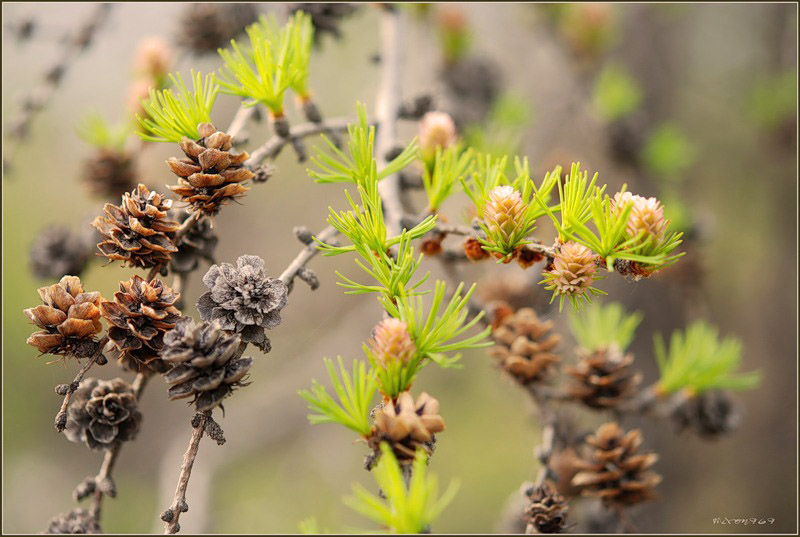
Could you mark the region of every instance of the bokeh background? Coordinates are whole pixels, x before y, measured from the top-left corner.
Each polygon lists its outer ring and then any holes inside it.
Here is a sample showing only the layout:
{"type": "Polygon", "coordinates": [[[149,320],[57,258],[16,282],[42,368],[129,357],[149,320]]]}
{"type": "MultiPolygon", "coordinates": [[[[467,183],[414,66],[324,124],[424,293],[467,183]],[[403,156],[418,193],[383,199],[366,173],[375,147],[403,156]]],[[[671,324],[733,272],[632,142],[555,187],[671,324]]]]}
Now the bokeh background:
{"type": "MultiPolygon", "coordinates": [[[[673,215],[692,231],[691,260],[703,276],[676,272],[633,284],[612,276],[601,285],[612,298],[646,314],[632,349],[647,381],[657,380],[651,349],[652,333],[667,333],[700,316],[743,340],[746,370],[762,370],[761,388],[734,396],[744,413],[739,431],[715,443],[676,433],[670,422],[641,422],[646,446],[660,453],[661,499],[632,513],[638,532],[794,532],[797,527],[797,295],[796,4],[694,4],[536,5],[479,3],[404,7],[404,96],[432,93],[444,109],[451,105],[442,81],[441,11],[458,10],[470,32],[470,54],[494,65],[501,101],[487,121],[514,133],[536,173],[577,159],[614,189],[625,183],[637,193],[673,198],[683,213],[673,215]],[[771,517],[775,524],[757,527],[715,526],[713,517],[771,517]]],[[[115,4],[91,47],[71,67],[49,105],[37,116],[3,179],[3,532],[39,532],[55,514],[73,509],[71,490],[81,479],[96,472],[102,457],[57,435],[51,424],[60,401],[52,387],[74,377],[77,364],[49,364],[24,342],[32,329],[20,310],[38,303],[36,288],[51,283],[32,277],[27,256],[35,236],[52,223],[82,229],[104,201],[89,195],[81,173],[92,149],[75,135],[75,126],[92,110],[114,122],[125,117],[135,49],[142,39],[154,35],[174,43],[185,4],[115,4]]],[[[374,527],[340,502],[356,481],[375,487],[361,463],[365,448],[341,427],[308,425],[305,404],[295,393],[316,379],[325,380],[322,356],[355,357],[381,312],[372,296],[343,296],[333,270],[356,274],[352,258],[344,256],[311,262],[323,285],[315,293],[299,282],[272,338],[273,352],[256,358],[250,386],[229,400],[222,424],[229,442],[222,447],[203,441],[187,495],[192,509],[180,520],[185,532],[296,532],[300,521],[314,515],[321,528],[336,531],[374,527]]],[[[504,529],[503,513],[522,481],[534,478],[539,425],[523,392],[498,373],[484,352],[467,353],[462,370],[425,369],[414,389],[436,395],[447,423],[430,466],[444,484],[459,479],[460,492],[435,525],[435,532],[487,532],[504,529]]],[[[218,260],[231,262],[242,253],[258,254],[277,275],[301,247],[291,232],[295,225],[324,228],[327,206],[344,207],[341,187],[314,184],[288,150],[278,158],[276,175],[218,217],[218,260]]],[[[145,392],[143,429],[135,442],[124,447],[115,476],[119,495],[105,504],[103,527],[108,532],[160,532],[159,513],[170,503],[189,430],[190,409],[181,402],[169,402],[161,382],[155,379],[145,392]]],[[[3,4],[2,107],[4,126],[58,54],[60,38],[91,12],[91,4],[3,4]],[[30,18],[37,26],[30,39],[20,40],[17,26],[30,18]]],[[[378,80],[378,12],[369,4],[341,22],[342,40],[325,37],[313,60],[311,84],[324,115],[352,116],[357,99],[373,108],[378,80]]],[[[170,144],[150,144],[138,160],[140,180],[160,190],[172,179],[163,161],[177,152],[170,144]]],[[[133,271],[95,261],[82,276],[86,286],[109,296],[133,271]]],[[[519,281],[521,269],[489,263],[460,270],[464,280],[519,281]]],[[[177,48],[175,70],[218,68],[216,56],[195,57],[177,48]]],[[[236,99],[222,95],[213,115],[219,127],[227,124],[237,107],[236,99]]],[[[566,361],[574,360],[564,316],[542,309],[566,336],[561,348],[566,361]]],[[[270,133],[263,122],[248,129],[251,147],[270,133]]],[[[102,378],[131,377],[112,363],[94,373],[102,378]]],[[[465,197],[444,209],[451,221],[462,219],[465,197]]],[[[190,306],[203,290],[197,275],[185,291],[190,306]]],[[[286,5],[257,5],[285,17],[286,5]]],[[[417,126],[406,122],[400,134],[410,140],[417,126]]],[[[425,268],[440,276],[438,264],[428,260],[425,268]]],[[[588,416],[586,424],[596,424],[603,416],[588,416]]],[[[491,139],[492,128],[478,129],[491,139]]]]}

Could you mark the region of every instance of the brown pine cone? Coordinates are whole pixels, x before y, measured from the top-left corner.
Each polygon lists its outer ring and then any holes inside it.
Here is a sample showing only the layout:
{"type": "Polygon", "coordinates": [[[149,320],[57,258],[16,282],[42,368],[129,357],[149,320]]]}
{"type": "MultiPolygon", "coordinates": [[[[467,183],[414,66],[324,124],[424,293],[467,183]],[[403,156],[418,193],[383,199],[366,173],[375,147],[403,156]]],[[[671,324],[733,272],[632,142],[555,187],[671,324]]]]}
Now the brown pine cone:
{"type": "Polygon", "coordinates": [[[99,251],[111,261],[118,260],[132,267],[148,268],[169,263],[171,253],[178,251],[170,236],[179,228],[179,223],[168,218],[167,214],[173,203],[172,199],[166,199],[154,191],[152,192],[142,183],[136,189],[123,195],[121,205],[117,206],[107,203],[104,207],[105,216],[99,216],[91,223],[100,233],[104,240],[98,244],[99,251]]]}
{"type": "Polygon", "coordinates": [[[435,434],[444,430],[445,426],[444,420],[439,414],[439,402],[426,393],[422,393],[415,402],[410,392],[406,391],[399,395],[395,402],[389,402],[375,412],[373,429],[371,435],[368,439],[368,443],[375,452],[368,467],[375,463],[380,452],[380,443],[385,440],[390,444],[400,464],[407,465],[413,462],[417,449],[421,447],[431,454],[434,448],[435,434]]]}
{"type": "Polygon", "coordinates": [[[103,316],[109,324],[108,336],[120,353],[119,362],[123,368],[133,371],[146,371],[162,373],[169,367],[159,356],[164,343],[163,338],[165,333],[173,328],[180,317],[180,312],[174,305],[180,296],[158,279],[146,282],[136,274],[128,282],[120,282],[120,291],[114,294],[114,302],[101,302],[100,307],[103,316]]]}
{"type": "Polygon", "coordinates": [[[532,526],[536,533],[558,533],[564,528],[569,507],[566,499],[546,480],[542,485],[533,487],[526,492],[530,501],[525,509],[525,518],[527,523],[532,526]]]}
{"type": "Polygon", "coordinates": [[[240,183],[254,178],[254,173],[241,165],[249,158],[248,152],[232,153],[232,136],[217,130],[209,123],[202,123],[197,126],[202,139],[195,141],[185,138],[179,143],[187,158],[170,158],[167,162],[170,168],[179,178],[178,185],[168,187],[181,197],[182,201],[186,202],[190,211],[200,211],[203,215],[212,216],[216,215],[222,205],[244,195],[249,189],[240,183]]]}
{"type": "Polygon", "coordinates": [[[627,506],[651,499],[655,496],[653,489],[662,480],[661,476],[649,470],[658,459],[658,455],[654,453],[637,453],[642,441],[641,431],[637,429],[624,433],[615,421],[600,426],[595,434],[587,436],[586,443],[593,448],[588,458],[575,462],[579,472],[573,477],[572,484],[581,488],[584,496],[600,497],[606,505],[627,506]]]}
{"type": "Polygon", "coordinates": [[[78,390],[74,392],[68,411],[65,434],[71,442],[84,443],[92,450],[111,449],[125,441],[133,440],[138,432],[140,422],[142,417],[131,385],[119,378],[108,381],[88,378],[81,381],[78,390]]]}
{"type": "Polygon", "coordinates": [[[225,333],[218,323],[203,322],[196,324],[191,317],[182,317],[173,329],[164,336],[164,345],[161,358],[173,367],[163,376],[170,387],[168,392],[170,400],[192,397],[197,411],[201,412],[213,409],[236,388],[246,385],[243,380],[252,364],[252,357],[240,357],[244,348],[240,349],[240,336],[225,333]]]}
{"type": "Polygon", "coordinates": [[[43,330],[33,333],[26,342],[35,347],[43,354],[45,353],[83,358],[92,356],[97,349],[97,343],[94,338],[102,329],[99,306],[103,299],[98,292],[84,292],[79,278],[75,276],[64,276],[59,283],[37,289],[44,304],[36,307],[23,310],[25,314],[37,326],[43,330]]]}
{"type": "Polygon", "coordinates": [[[553,321],[542,322],[532,308],[523,308],[503,318],[493,333],[493,338],[497,344],[489,350],[490,355],[497,359],[501,367],[514,377],[519,383],[526,384],[542,380],[550,374],[553,364],[559,362],[561,358],[551,352],[560,341],[560,336],[550,332],[553,326],[553,321]]]}
{"type": "Polygon", "coordinates": [[[135,175],[136,173],[134,160],[131,155],[123,151],[111,149],[99,149],[84,162],[83,178],[94,195],[108,199],[116,199],[124,193],[132,190],[136,185],[135,175]]]}
{"type": "Polygon", "coordinates": [[[589,407],[599,409],[614,408],[634,395],[641,380],[641,374],[632,370],[631,365],[634,360],[633,354],[623,354],[617,346],[609,348],[600,349],[592,353],[578,351],[579,361],[576,367],[565,367],[566,373],[572,376],[575,380],[568,388],[568,393],[574,398],[581,401],[589,407]]]}

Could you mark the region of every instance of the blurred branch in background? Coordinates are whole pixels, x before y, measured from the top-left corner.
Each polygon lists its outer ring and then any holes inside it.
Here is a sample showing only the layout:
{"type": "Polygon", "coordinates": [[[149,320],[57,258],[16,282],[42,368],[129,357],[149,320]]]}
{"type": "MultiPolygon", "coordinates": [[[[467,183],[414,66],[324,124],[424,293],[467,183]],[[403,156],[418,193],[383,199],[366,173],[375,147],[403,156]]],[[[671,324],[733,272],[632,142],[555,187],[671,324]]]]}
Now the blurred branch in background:
{"type": "Polygon", "coordinates": [[[97,33],[106,21],[113,5],[109,3],[101,3],[92,9],[90,14],[74,33],[68,34],[64,37],[62,45],[59,49],[59,57],[46,71],[41,81],[27,92],[26,96],[16,112],[5,125],[4,133],[7,139],[3,145],[3,171],[7,171],[13,163],[13,158],[17,148],[21,144],[27,139],[34,119],[48,104],[59,88],[66,74],[81,54],[85,52],[92,45],[97,33]]]}

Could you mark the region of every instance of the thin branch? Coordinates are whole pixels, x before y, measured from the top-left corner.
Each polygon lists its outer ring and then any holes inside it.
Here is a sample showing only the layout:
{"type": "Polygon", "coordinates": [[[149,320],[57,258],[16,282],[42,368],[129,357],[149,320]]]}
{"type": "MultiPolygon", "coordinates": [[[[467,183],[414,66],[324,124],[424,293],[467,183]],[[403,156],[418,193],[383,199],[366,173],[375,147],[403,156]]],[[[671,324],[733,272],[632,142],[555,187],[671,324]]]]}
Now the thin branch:
{"type": "Polygon", "coordinates": [[[317,123],[311,122],[300,124],[291,128],[289,136],[284,138],[274,135],[250,154],[250,158],[243,165],[252,169],[265,160],[270,159],[275,159],[286,145],[293,140],[300,140],[307,137],[330,131],[345,131],[350,123],[352,123],[352,118],[336,118],[317,123]]]}
{"type": "MultiPolygon", "coordinates": [[[[120,451],[123,444],[121,443],[115,447],[106,451],[100,470],[94,479],[96,486],[90,512],[93,518],[99,523],[100,521],[103,497],[107,495],[112,497],[116,496],[116,492],[112,476],[112,473],[120,451]]],[[[139,372],[132,385],[134,398],[139,401],[150,377],[148,374],[139,372]]]]}
{"type": "Polygon", "coordinates": [[[201,216],[201,211],[195,211],[188,217],[184,221],[175,233],[174,237],[173,242],[177,245],[180,240],[195,224],[199,220],[201,216]]]}
{"type": "Polygon", "coordinates": [[[13,117],[6,126],[7,142],[4,146],[4,160],[3,167],[7,170],[11,165],[14,153],[25,140],[30,131],[30,127],[37,114],[43,110],[61,85],[65,75],[68,70],[79,56],[88,49],[95,35],[106,20],[113,4],[103,3],[97,6],[75,33],[67,36],[64,45],[60,47],[60,56],[46,71],[39,85],[26,90],[24,99],[20,107],[20,112],[13,117]]]}
{"type": "Polygon", "coordinates": [[[226,132],[229,136],[235,137],[240,133],[256,111],[256,106],[245,106],[243,103],[237,111],[226,132]]]}
{"type": "Polygon", "coordinates": [[[58,432],[62,432],[66,428],[67,418],[67,409],[73,394],[78,388],[80,383],[87,372],[97,361],[103,354],[103,349],[108,341],[108,336],[104,336],[97,344],[97,348],[87,362],[78,372],[71,383],[67,387],[60,409],[55,419],[55,427],[58,432]]]}
{"type": "Polygon", "coordinates": [[[191,474],[192,468],[198,452],[201,439],[205,431],[205,426],[210,418],[211,411],[204,411],[206,412],[197,413],[192,420],[192,425],[193,429],[188,448],[184,455],[177,485],[173,501],[170,507],[162,513],[161,518],[165,523],[164,534],[174,534],[180,531],[179,518],[182,512],[188,511],[188,505],[186,501],[186,492],[191,474]]]}
{"type": "MultiPolygon", "coordinates": [[[[320,251],[317,242],[311,242],[306,247],[301,250],[295,258],[281,274],[279,279],[291,288],[294,279],[310,260],[320,251]]],[[[326,243],[331,239],[338,233],[332,226],[328,226],[315,237],[322,242],[326,243]]]]}
{"type": "Polygon", "coordinates": [[[148,273],[146,277],[146,282],[151,282],[159,273],[163,265],[159,264],[157,265],[152,267],[148,273]]]}
{"type": "MultiPolygon", "coordinates": [[[[402,36],[401,26],[402,9],[382,9],[380,24],[381,36],[381,63],[382,69],[380,90],[378,94],[376,110],[379,127],[376,138],[377,165],[379,169],[387,165],[387,154],[396,146],[398,113],[401,102],[402,36]]],[[[400,235],[403,212],[400,193],[400,178],[397,173],[383,179],[378,185],[383,205],[388,236],[400,235]]]]}

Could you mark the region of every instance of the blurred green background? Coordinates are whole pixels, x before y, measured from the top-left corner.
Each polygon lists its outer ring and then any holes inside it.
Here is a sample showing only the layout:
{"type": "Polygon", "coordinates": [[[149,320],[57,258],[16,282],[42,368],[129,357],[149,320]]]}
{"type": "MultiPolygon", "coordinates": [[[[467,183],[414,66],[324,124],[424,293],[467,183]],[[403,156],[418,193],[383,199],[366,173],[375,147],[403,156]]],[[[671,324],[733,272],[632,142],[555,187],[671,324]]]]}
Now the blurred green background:
{"type": "MultiPolygon", "coordinates": [[[[522,148],[537,172],[576,159],[615,189],[624,184],[644,195],[675,196],[704,232],[693,253],[705,269],[701,287],[690,294],[677,275],[628,284],[613,276],[601,284],[611,297],[647,314],[632,350],[649,383],[656,380],[651,344],[653,331],[668,333],[699,314],[745,342],[745,370],[761,369],[764,380],[759,390],[735,395],[745,414],[738,432],[714,444],[676,434],[670,423],[642,423],[646,446],[660,453],[661,498],[632,515],[639,532],[796,531],[797,331],[796,6],[789,4],[618,4],[601,8],[599,16],[570,12],[570,5],[460,4],[472,32],[473,53],[498,63],[506,91],[529,107],[522,148]],[[611,63],[623,66],[636,81],[652,138],[644,141],[645,165],[633,168],[608,157],[613,128],[595,104],[593,80],[611,63]],[[712,517],[773,517],[774,526],[742,527],[713,525],[712,517]]],[[[100,211],[101,201],[90,197],[79,175],[91,149],[75,136],[74,126],[92,109],[113,121],[123,116],[136,44],[152,34],[172,41],[183,4],[116,4],[92,47],[72,66],[48,108],[34,121],[30,137],[14,155],[14,169],[3,177],[3,532],[39,532],[52,516],[73,509],[71,490],[81,479],[96,472],[102,457],[57,435],[51,424],[60,401],[52,387],[74,377],[77,364],[50,364],[24,341],[33,330],[20,310],[38,303],[36,288],[49,283],[32,278],[27,253],[35,236],[49,224],[64,223],[76,229],[100,211]]],[[[356,274],[352,257],[340,256],[311,262],[323,285],[315,293],[299,282],[280,327],[272,332],[273,352],[255,360],[251,385],[226,403],[226,446],[203,441],[188,492],[190,511],[180,520],[184,532],[294,533],[300,520],[315,515],[322,529],[373,528],[340,502],[355,480],[375,487],[361,463],[366,449],[340,427],[307,425],[305,404],[295,392],[324,377],[322,356],[357,357],[381,311],[372,296],[346,297],[335,284],[335,270],[356,274]]],[[[414,387],[438,397],[448,429],[440,435],[431,467],[443,484],[460,479],[461,491],[433,528],[437,532],[490,532],[498,529],[507,500],[537,469],[533,454],[539,427],[524,393],[497,372],[484,352],[465,355],[463,370],[426,369],[414,387]]],[[[217,217],[219,260],[231,262],[242,253],[261,255],[272,273],[280,273],[300,248],[291,231],[295,225],[324,228],[327,206],[344,207],[341,187],[314,184],[288,150],[278,159],[276,176],[217,217]]],[[[170,503],[193,415],[185,404],[167,401],[166,388],[155,379],[145,392],[143,429],[135,442],[124,447],[115,475],[119,497],[106,502],[103,525],[107,532],[160,532],[159,513],[170,503]]],[[[311,85],[325,116],[353,115],[357,98],[372,108],[380,69],[369,59],[379,50],[376,8],[366,5],[342,24],[344,40],[326,40],[313,59],[311,85]]],[[[40,27],[32,40],[21,44],[4,31],[2,56],[4,125],[56,55],[60,36],[90,12],[90,4],[2,4],[4,24],[32,16],[40,27]]],[[[435,9],[404,11],[404,96],[429,91],[442,95],[435,9]]],[[[163,161],[178,148],[154,143],[140,158],[139,177],[161,191],[172,179],[163,161]]],[[[132,271],[95,262],[81,279],[108,298],[132,271]]],[[[487,263],[461,272],[468,282],[483,276],[511,279],[520,269],[487,263]]],[[[181,55],[176,69],[211,71],[220,63],[212,56],[196,59],[181,55]]],[[[221,96],[213,118],[223,128],[236,110],[236,99],[221,96]]],[[[185,291],[190,305],[201,294],[203,266],[185,291]]],[[[111,363],[95,373],[103,378],[130,377],[111,363]]],[[[270,134],[264,122],[249,129],[252,145],[270,134]]],[[[452,222],[461,218],[463,202],[446,207],[452,222]]],[[[566,321],[553,310],[547,314],[566,335],[566,321]]],[[[560,347],[567,362],[573,359],[569,336],[560,347]]],[[[416,127],[406,122],[400,133],[410,140],[416,127]]],[[[436,262],[425,266],[439,276],[436,262]]]]}

